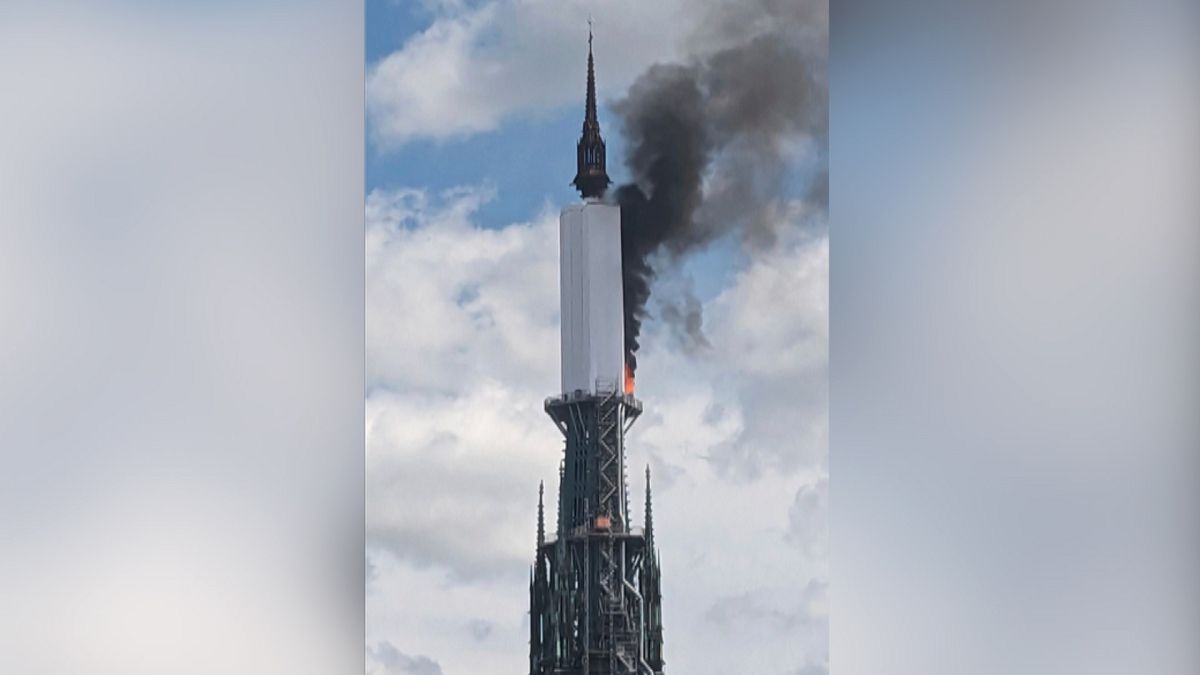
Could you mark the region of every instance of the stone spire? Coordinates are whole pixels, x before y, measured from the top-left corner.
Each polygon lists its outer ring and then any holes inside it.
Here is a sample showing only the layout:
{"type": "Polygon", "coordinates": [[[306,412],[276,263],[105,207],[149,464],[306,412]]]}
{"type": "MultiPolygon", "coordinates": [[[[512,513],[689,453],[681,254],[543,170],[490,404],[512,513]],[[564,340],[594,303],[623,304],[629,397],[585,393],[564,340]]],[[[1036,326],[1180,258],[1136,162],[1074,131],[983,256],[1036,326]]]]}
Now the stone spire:
{"type": "Polygon", "coordinates": [[[594,62],[592,51],[592,35],[589,21],[589,45],[587,69],[587,84],[585,114],[581,136],[577,146],[577,173],[572,183],[585,199],[602,197],[611,181],[606,172],[606,163],[605,144],[601,136],[597,113],[597,107],[595,87],[594,62]]]}
{"type": "Polygon", "coordinates": [[[598,136],[599,125],[598,120],[595,87],[594,62],[593,53],[593,36],[589,25],[589,47],[587,67],[586,99],[585,108],[585,124],[584,129],[595,128],[598,136]]]}
{"type": "Polygon", "coordinates": [[[539,488],[538,514],[537,529],[537,545],[539,550],[544,545],[545,541],[544,514],[543,496],[544,490],[544,482],[539,481],[539,488]]]}
{"type": "Polygon", "coordinates": [[[564,464],[560,462],[558,474],[560,488],[559,488],[556,513],[556,533],[557,539],[561,541],[564,535],[563,529],[563,491],[562,487],[565,473],[565,468],[564,464]]]}
{"type": "Polygon", "coordinates": [[[651,491],[651,474],[649,465],[646,465],[646,472],[645,520],[644,532],[647,551],[653,552],[653,521],[651,491]]]}

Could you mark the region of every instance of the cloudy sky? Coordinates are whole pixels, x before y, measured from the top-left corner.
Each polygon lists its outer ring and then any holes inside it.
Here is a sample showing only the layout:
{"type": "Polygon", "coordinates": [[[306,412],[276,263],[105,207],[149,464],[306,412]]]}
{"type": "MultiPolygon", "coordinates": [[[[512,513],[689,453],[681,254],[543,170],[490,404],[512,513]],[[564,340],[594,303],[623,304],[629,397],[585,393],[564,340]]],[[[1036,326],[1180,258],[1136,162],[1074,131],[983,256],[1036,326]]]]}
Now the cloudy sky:
{"type": "MultiPolygon", "coordinates": [[[[800,7],[818,45],[827,33],[823,7],[773,2],[596,2],[369,0],[367,4],[366,266],[367,270],[367,672],[377,675],[519,673],[528,668],[527,573],[533,554],[537,481],[547,481],[547,501],[553,504],[562,439],[541,408],[558,384],[557,214],[573,199],[574,147],[582,114],[587,18],[593,15],[601,115],[614,181],[627,181],[619,123],[611,105],[654,63],[687,63],[762,31],[789,5],[800,7]]],[[[808,199],[826,158],[802,149],[787,153],[782,206],[771,210],[773,239],[749,243],[732,232],[663,271],[652,295],[639,361],[638,394],[647,409],[627,438],[631,492],[642,494],[644,465],[654,474],[656,536],[663,553],[665,646],[669,673],[817,674],[828,670],[827,456],[828,246],[825,207],[808,199]],[[688,302],[703,316],[701,341],[664,318],[688,302]]]]}

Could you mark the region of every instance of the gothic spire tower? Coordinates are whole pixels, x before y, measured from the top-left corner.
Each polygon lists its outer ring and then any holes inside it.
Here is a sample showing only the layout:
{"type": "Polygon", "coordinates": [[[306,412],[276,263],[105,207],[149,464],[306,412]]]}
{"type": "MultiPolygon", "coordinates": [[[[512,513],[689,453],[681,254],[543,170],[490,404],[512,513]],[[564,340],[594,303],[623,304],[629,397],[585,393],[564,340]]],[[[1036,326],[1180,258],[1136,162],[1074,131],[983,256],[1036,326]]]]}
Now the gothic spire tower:
{"type": "Polygon", "coordinates": [[[633,395],[633,381],[625,378],[620,209],[599,200],[610,182],[605,169],[605,150],[596,113],[594,64],[589,30],[587,97],[582,134],[577,147],[577,174],[574,181],[584,200],[563,209],[560,218],[561,395],[547,399],[544,408],[564,437],[564,455],[559,468],[558,517],[553,532],[545,532],[543,495],[539,486],[536,556],[530,579],[530,675],[663,675],[660,572],[653,540],[648,471],[644,529],[631,523],[626,475],[625,435],[642,411],[642,404],[633,395]]]}
{"type": "Polygon", "coordinates": [[[607,187],[611,182],[606,172],[606,157],[605,144],[601,134],[598,120],[591,30],[589,26],[589,45],[587,67],[587,79],[585,113],[581,135],[577,145],[577,172],[572,184],[577,188],[585,199],[602,197],[607,187]]]}

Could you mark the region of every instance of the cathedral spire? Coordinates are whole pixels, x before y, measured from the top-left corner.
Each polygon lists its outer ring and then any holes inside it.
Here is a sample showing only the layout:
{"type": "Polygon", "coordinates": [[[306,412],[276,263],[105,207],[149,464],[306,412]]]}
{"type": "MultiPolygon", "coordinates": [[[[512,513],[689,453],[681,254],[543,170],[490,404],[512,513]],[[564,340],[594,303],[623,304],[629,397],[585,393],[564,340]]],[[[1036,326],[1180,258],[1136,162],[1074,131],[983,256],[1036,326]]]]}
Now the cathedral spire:
{"type": "Polygon", "coordinates": [[[595,88],[594,62],[592,44],[593,46],[593,37],[589,20],[589,36],[588,41],[589,49],[588,53],[587,72],[586,97],[584,131],[586,132],[590,126],[594,126],[598,132],[599,128],[595,88]]]}
{"type": "Polygon", "coordinates": [[[584,198],[601,197],[611,182],[606,172],[605,145],[601,135],[598,121],[592,43],[593,38],[589,18],[589,30],[585,116],[580,140],[577,145],[577,173],[572,183],[584,198]]]}

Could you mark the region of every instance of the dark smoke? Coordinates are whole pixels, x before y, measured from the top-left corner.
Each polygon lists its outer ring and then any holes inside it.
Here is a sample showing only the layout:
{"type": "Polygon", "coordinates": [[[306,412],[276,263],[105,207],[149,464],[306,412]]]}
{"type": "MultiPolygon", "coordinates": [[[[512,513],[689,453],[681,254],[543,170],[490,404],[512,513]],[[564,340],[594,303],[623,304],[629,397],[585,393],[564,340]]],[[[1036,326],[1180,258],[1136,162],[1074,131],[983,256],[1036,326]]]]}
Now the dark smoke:
{"type": "MultiPolygon", "coordinates": [[[[736,232],[749,251],[771,245],[780,226],[787,185],[787,150],[805,138],[815,140],[822,152],[827,144],[827,89],[825,83],[825,23],[812,4],[763,1],[714,12],[706,41],[732,45],[693,59],[688,64],[653,65],[634,82],[625,98],[613,104],[626,145],[625,163],[633,182],[619,186],[612,195],[621,208],[626,357],[631,370],[636,370],[640,331],[657,274],[720,237],[736,232]],[[754,26],[768,26],[740,36],[754,26]]],[[[681,312],[677,303],[665,302],[660,317],[679,334],[692,336],[695,344],[704,344],[698,302],[681,312]]],[[[827,199],[827,177],[818,175],[806,195],[824,209],[827,199]]]]}
{"type": "Polygon", "coordinates": [[[711,347],[703,331],[703,317],[702,306],[698,298],[689,290],[683,293],[678,300],[665,300],[659,303],[659,316],[670,329],[673,337],[677,344],[687,354],[699,353],[711,347]]]}

